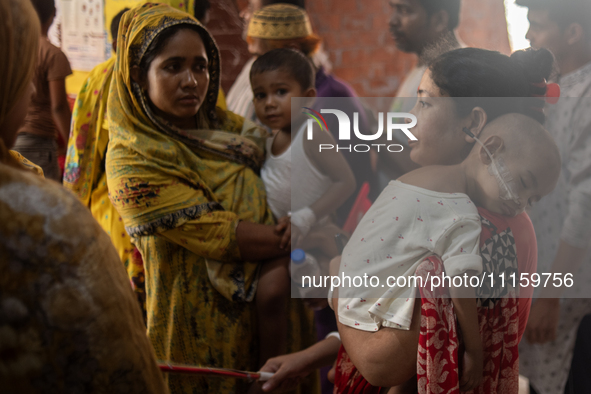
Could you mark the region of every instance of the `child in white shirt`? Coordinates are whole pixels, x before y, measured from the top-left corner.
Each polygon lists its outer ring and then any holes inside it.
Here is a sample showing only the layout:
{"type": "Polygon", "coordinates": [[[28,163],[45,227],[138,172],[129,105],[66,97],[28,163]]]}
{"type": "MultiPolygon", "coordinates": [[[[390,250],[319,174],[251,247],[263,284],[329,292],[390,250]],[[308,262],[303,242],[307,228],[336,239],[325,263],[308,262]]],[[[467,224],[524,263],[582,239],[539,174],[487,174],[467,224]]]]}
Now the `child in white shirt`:
{"type": "MultiPolygon", "coordinates": [[[[326,217],[337,209],[355,191],[355,178],[344,157],[339,152],[325,152],[318,154],[317,143],[335,144],[329,131],[317,129],[313,145],[304,138],[306,119],[299,114],[293,118],[298,127],[292,130],[291,97],[301,97],[313,99],[316,95],[314,84],[314,69],[309,59],[301,53],[292,49],[274,49],[259,57],[253,64],[250,75],[255,112],[262,124],[277,132],[267,141],[267,159],[261,171],[261,176],[267,192],[267,201],[278,223],[276,231],[284,235],[280,247],[290,250],[292,238],[296,246],[315,229],[330,222],[326,217]],[[297,192],[292,200],[292,173],[298,177],[297,192]]],[[[261,350],[261,361],[283,352],[287,328],[287,312],[285,306],[290,294],[289,259],[264,262],[261,266],[256,297],[260,341],[273,345],[261,350]]],[[[333,256],[337,254],[335,245],[333,256]]]]}
{"type": "MultiPolygon", "coordinates": [[[[413,171],[390,183],[362,219],[344,250],[341,261],[339,277],[367,277],[368,285],[356,286],[346,282],[339,287],[338,316],[341,323],[361,330],[376,331],[381,327],[409,329],[414,305],[417,285],[411,278],[422,261],[431,254],[440,256],[444,264],[446,275],[450,277],[478,274],[482,269],[479,247],[480,221],[475,204],[493,212],[514,217],[554,188],[559,175],[560,157],[552,137],[537,121],[523,115],[511,114],[499,118],[489,123],[477,139],[466,127],[465,132],[477,142],[468,157],[461,164],[449,166],[429,166],[413,171]]],[[[466,347],[464,373],[477,380],[482,379],[483,359],[473,287],[452,287],[450,292],[466,347]]]]}

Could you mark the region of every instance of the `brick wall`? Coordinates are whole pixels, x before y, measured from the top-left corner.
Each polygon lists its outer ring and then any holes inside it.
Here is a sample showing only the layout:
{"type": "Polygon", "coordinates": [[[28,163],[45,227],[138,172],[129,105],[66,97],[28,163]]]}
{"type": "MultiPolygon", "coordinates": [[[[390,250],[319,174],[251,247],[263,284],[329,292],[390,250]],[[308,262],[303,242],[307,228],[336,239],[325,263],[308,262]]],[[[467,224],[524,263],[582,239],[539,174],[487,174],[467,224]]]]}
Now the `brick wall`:
{"type": "Polygon", "coordinates": [[[243,65],[249,57],[246,44],[242,38],[242,22],[238,14],[240,9],[246,6],[247,0],[211,0],[210,22],[207,27],[215,38],[220,49],[222,60],[222,89],[227,93],[233,82],[240,71],[243,65]]]}
{"type": "MultiPolygon", "coordinates": [[[[395,95],[397,88],[407,72],[413,67],[416,61],[415,56],[402,53],[396,49],[388,30],[388,22],[390,10],[387,0],[307,0],[306,6],[315,31],[323,40],[323,44],[333,65],[333,73],[351,84],[360,96],[369,97],[386,97],[395,95]]],[[[464,0],[463,4],[458,32],[465,45],[497,50],[508,55],[510,51],[503,0],[464,0]]],[[[226,93],[248,56],[245,44],[241,37],[242,25],[238,15],[238,10],[246,6],[248,0],[213,0],[212,20],[209,26],[222,51],[223,71],[222,85],[226,93]]]]}

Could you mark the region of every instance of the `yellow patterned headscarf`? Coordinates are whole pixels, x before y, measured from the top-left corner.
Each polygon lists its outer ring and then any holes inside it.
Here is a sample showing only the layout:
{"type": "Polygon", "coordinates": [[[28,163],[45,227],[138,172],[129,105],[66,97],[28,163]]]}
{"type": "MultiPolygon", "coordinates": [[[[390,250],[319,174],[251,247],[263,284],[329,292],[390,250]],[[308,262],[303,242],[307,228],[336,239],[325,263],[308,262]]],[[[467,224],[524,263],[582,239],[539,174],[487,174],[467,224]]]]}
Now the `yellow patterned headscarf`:
{"type": "MultiPolygon", "coordinates": [[[[119,29],[117,58],[114,68],[107,108],[109,123],[109,142],[106,159],[106,171],[110,199],[123,219],[127,231],[133,239],[162,233],[179,228],[186,223],[215,213],[223,215],[229,220],[251,220],[261,223],[268,215],[266,204],[260,203],[246,215],[234,211],[241,203],[241,196],[236,196],[228,182],[239,174],[253,170],[258,170],[264,158],[265,133],[251,122],[215,107],[219,87],[220,73],[219,53],[215,43],[207,31],[192,17],[167,5],[157,4],[146,4],[128,11],[123,17],[119,29]],[[208,120],[215,127],[199,130],[180,130],[154,114],[145,93],[130,75],[131,66],[139,64],[153,40],[166,29],[181,24],[189,25],[199,31],[206,47],[210,79],[206,99],[203,104],[208,120]],[[219,195],[219,189],[224,189],[227,193],[219,195]]],[[[212,283],[226,298],[251,298],[247,294],[254,279],[256,264],[247,265],[237,262],[230,265],[208,260],[207,264],[212,283]],[[230,279],[238,264],[243,272],[240,282],[230,279]]]]}
{"type": "Polygon", "coordinates": [[[0,13],[2,20],[0,26],[0,126],[5,122],[7,116],[24,93],[31,81],[36,64],[40,31],[39,20],[37,15],[29,0],[0,0],[0,13]]]}
{"type": "Polygon", "coordinates": [[[306,37],[313,34],[311,24],[308,15],[304,9],[290,4],[272,4],[264,7],[254,13],[249,23],[247,35],[254,38],[277,40],[282,39],[294,39],[306,37]]]}
{"type": "Polygon", "coordinates": [[[210,80],[205,100],[203,104],[209,122],[218,127],[233,115],[215,109],[219,90],[221,68],[219,51],[215,42],[207,30],[193,17],[168,5],[151,3],[147,3],[125,13],[119,27],[117,58],[109,100],[109,119],[113,124],[111,130],[137,130],[130,138],[139,140],[141,133],[162,139],[162,134],[166,134],[173,139],[201,152],[215,154],[247,165],[258,170],[264,159],[263,151],[264,141],[258,134],[258,129],[252,127],[252,133],[246,133],[241,136],[221,131],[203,130],[180,130],[155,115],[150,107],[148,99],[137,82],[132,80],[130,71],[132,66],[139,65],[152,41],[165,30],[176,25],[190,25],[199,31],[206,47],[210,80]]]}

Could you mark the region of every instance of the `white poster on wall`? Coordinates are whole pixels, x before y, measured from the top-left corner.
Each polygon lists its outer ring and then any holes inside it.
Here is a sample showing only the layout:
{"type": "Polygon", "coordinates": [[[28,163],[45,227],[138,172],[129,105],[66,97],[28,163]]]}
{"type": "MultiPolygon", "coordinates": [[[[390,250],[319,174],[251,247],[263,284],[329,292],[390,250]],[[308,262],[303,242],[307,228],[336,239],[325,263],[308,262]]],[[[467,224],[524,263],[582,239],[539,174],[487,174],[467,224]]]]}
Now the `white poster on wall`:
{"type": "Polygon", "coordinates": [[[98,64],[106,60],[105,42],[106,38],[106,34],[104,28],[104,13],[102,0],[60,0],[62,49],[69,59],[72,69],[82,71],[90,71],[98,64]]]}

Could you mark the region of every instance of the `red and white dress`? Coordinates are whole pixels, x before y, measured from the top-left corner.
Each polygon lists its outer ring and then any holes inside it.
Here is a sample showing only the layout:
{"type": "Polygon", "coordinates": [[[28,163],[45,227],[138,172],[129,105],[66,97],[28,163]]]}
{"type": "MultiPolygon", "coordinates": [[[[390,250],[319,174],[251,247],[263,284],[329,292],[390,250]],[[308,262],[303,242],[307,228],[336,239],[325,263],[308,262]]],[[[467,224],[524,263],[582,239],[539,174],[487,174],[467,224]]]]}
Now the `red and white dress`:
{"type": "Polygon", "coordinates": [[[478,250],[479,238],[481,230],[480,219],[476,208],[468,196],[460,193],[440,193],[392,180],[384,190],[359,223],[342,254],[339,276],[343,281],[339,289],[338,317],[342,324],[366,331],[376,331],[383,326],[392,328],[409,329],[412,318],[417,282],[413,277],[419,264],[426,258],[433,255],[441,256],[448,276],[453,277],[470,271],[479,273],[482,269],[482,262],[478,250]],[[350,285],[346,278],[351,278],[350,285]]]}
{"type": "MultiPolygon", "coordinates": [[[[531,303],[532,287],[515,289],[506,281],[504,286],[483,287],[477,291],[478,314],[481,336],[484,348],[484,382],[471,393],[488,393],[518,394],[519,355],[518,345],[524,332],[531,303]]],[[[419,394],[433,393],[458,394],[461,369],[462,342],[452,304],[445,289],[439,288],[433,294],[428,286],[419,289],[421,296],[421,322],[417,361],[417,374],[419,394]]],[[[512,218],[501,216],[479,208],[482,226],[480,249],[483,261],[483,273],[487,278],[491,273],[497,280],[502,273],[507,277],[515,272],[517,277],[522,273],[530,274],[536,272],[537,248],[533,227],[526,213],[512,218]]],[[[346,394],[367,394],[386,393],[384,389],[370,385],[359,372],[348,357],[345,349],[341,347],[336,364],[335,393],[346,394]]],[[[440,259],[432,256],[422,262],[417,269],[417,275],[426,276],[440,275],[445,268],[440,259]]]]}

